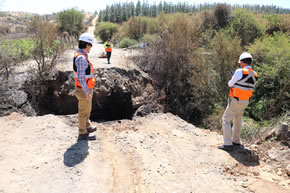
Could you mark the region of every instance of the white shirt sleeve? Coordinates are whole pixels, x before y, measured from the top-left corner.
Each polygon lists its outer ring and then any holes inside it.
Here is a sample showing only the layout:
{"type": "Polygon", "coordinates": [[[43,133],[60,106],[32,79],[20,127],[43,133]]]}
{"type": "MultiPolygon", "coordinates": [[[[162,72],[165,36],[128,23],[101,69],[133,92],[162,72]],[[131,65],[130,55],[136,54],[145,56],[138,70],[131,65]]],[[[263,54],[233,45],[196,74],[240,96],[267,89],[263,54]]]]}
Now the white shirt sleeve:
{"type": "Polygon", "coordinates": [[[229,87],[233,87],[235,83],[243,77],[243,74],[242,69],[237,69],[234,74],[232,78],[228,83],[228,85],[229,87]]]}

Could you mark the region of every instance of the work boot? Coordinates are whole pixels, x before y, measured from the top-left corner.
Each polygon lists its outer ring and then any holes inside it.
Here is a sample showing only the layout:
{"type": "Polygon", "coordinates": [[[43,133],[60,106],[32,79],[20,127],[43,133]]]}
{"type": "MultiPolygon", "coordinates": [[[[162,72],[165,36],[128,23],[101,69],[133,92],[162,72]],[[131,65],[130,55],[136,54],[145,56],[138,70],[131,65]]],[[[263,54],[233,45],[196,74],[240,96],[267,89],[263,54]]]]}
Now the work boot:
{"type": "Polygon", "coordinates": [[[96,126],[91,126],[87,128],[87,132],[90,133],[95,132],[97,130],[96,126]]]}
{"type": "Polygon", "coordinates": [[[78,141],[81,140],[96,140],[96,135],[89,135],[89,133],[85,133],[87,134],[79,134],[77,141],[78,139],[78,141]]]}
{"type": "Polygon", "coordinates": [[[238,143],[232,142],[234,146],[243,146],[239,143],[238,143]]]}
{"type": "Polygon", "coordinates": [[[232,151],[234,147],[233,145],[220,145],[222,146],[218,146],[218,150],[219,149],[227,151],[232,151]]]}
{"type": "Polygon", "coordinates": [[[241,149],[245,147],[241,144],[239,143],[232,142],[235,149],[236,148],[241,148],[241,149]]]}

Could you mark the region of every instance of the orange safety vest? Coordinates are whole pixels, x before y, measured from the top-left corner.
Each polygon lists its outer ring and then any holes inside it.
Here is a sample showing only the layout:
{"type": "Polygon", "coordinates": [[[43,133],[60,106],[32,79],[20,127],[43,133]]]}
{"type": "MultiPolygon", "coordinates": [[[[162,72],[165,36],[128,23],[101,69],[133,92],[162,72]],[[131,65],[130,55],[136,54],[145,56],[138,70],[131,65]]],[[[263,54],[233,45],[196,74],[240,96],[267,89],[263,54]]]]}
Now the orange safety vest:
{"type": "Polygon", "coordinates": [[[75,87],[77,87],[81,88],[81,84],[79,82],[77,78],[77,69],[76,62],[75,62],[77,57],[81,55],[83,55],[86,59],[89,65],[88,66],[85,71],[85,78],[88,88],[89,89],[90,89],[94,88],[96,81],[96,80],[94,76],[93,66],[91,62],[89,61],[87,56],[84,53],[76,51],[74,55],[73,62],[74,77],[75,83],[75,87]]]}
{"type": "Polygon", "coordinates": [[[112,43],[107,41],[104,46],[105,47],[105,51],[108,52],[112,52],[112,43]]]}
{"type": "Polygon", "coordinates": [[[229,95],[232,98],[236,98],[239,100],[249,100],[250,98],[253,94],[253,90],[256,84],[257,79],[258,81],[258,76],[256,72],[253,69],[249,68],[244,68],[246,69],[242,69],[243,75],[244,76],[240,79],[242,80],[237,81],[234,85],[230,90],[229,95]]]}

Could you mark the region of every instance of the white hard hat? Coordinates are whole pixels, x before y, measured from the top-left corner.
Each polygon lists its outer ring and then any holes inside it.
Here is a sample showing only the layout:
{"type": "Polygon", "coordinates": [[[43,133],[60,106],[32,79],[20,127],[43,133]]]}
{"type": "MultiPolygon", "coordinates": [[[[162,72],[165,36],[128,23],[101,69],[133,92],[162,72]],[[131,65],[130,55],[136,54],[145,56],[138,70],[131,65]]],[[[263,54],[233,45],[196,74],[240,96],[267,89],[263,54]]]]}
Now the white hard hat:
{"type": "Polygon", "coordinates": [[[246,58],[251,58],[252,59],[253,58],[251,54],[247,52],[243,52],[240,56],[238,62],[239,63],[241,63],[241,59],[242,60],[246,58]]]}
{"type": "Polygon", "coordinates": [[[80,35],[79,40],[79,41],[83,41],[88,43],[93,44],[94,40],[93,36],[89,33],[84,33],[80,35]]]}

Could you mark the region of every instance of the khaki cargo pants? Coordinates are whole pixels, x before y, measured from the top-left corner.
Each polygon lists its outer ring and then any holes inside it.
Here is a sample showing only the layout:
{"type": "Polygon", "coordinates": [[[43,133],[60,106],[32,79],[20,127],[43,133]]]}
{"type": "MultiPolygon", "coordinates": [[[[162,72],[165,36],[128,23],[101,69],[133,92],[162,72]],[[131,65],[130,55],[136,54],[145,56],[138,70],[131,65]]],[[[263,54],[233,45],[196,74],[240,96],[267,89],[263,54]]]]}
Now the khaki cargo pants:
{"type": "Polygon", "coordinates": [[[240,143],[240,133],[242,125],[242,118],[244,111],[250,102],[247,100],[242,100],[238,101],[238,100],[234,98],[232,99],[231,99],[227,106],[227,107],[223,115],[222,122],[223,133],[224,141],[224,145],[232,145],[232,142],[236,143],[240,143]],[[231,126],[232,121],[233,123],[233,129],[231,126]]]}
{"type": "MultiPolygon", "coordinates": [[[[87,100],[85,92],[80,88],[77,87],[75,91],[75,94],[78,100],[78,120],[79,134],[86,134],[87,132],[87,128],[90,127],[90,123],[89,118],[91,113],[92,105],[91,101],[89,101],[87,100]]],[[[93,94],[93,89],[92,90],[91,88],[90,93],[93,94]]]]}

